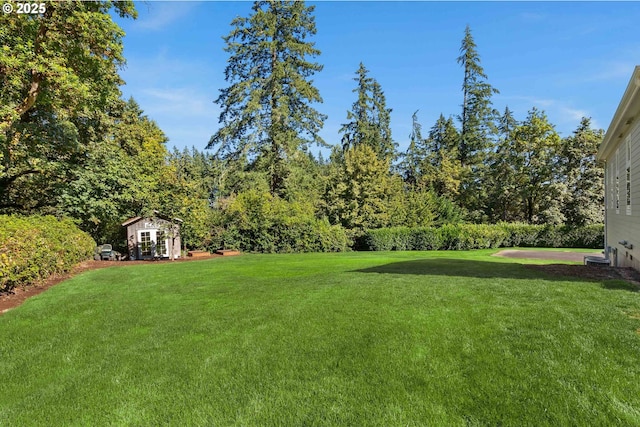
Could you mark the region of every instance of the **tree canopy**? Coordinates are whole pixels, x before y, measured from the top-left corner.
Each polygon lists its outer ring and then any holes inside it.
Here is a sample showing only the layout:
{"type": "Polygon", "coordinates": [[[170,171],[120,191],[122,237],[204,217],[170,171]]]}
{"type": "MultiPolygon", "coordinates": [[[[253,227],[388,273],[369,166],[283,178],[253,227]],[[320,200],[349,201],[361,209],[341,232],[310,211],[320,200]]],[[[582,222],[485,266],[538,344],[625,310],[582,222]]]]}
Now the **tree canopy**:
{"type": "Polygon", "coordinates": [[[207,148],[217,147],[220,157],[236,159],[250,157],[259,169],[267,171],[269,178],[269,186],[272,194],[284,194],[289,160],[297,150],[306,150],[310,143],[325,144],[318,134],[326,117],[313,108],[312,104],[322,102],[322,98],[310,79],[313,74],[322,70],[321,65],[308,59],[318,56],[320,52],[308,38],[316,33],[315,21],[312,13],[315,8],[298,1],[256,1],[252,7],[253,13],[248,17],[236,17],[231,24],[234,28],[224,39],[227,44],[225,49],[230,55],[225,72],[225,77],[230,86],[221,90],[216,102],[222,109],[219,120],[222,126],[211,138],[207,148]]]}

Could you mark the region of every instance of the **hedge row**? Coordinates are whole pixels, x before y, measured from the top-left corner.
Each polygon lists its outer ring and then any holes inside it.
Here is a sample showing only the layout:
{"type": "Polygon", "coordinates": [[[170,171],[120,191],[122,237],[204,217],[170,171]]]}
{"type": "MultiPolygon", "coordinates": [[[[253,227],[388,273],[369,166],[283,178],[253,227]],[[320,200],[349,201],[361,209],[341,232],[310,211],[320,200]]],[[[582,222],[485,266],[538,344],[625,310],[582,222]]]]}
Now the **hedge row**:
{"type": "Polygon", "coordinates": [[[66,272],[79,262],[91,258],[96,244],[90,236],[79,230],[70,219],[59,220],[51,216],[40,216],[24,217],[0,215],[0,291],[8,291],[17,286],[24,286],[38,282],[53,274],[66,272]]]}
{"type": "Polygon", "coordinates": [[[468,224],[446,225],[438,228],[428,227],[420,227],[416,228],[400,227],[368,230],[359,241],[358,249],[375,251],[396,250],[464,250],[519,246],[530,247],[602,248],[604,243],[604,225],[594,225],[581,227],[516,224],[503,223],[505,224],[485,225],[468,224]]]}
{"type": "Polygon", "coordinates": [[[331,225],[326,218],[316,218],[312,204],[285,200],[271,195],[267,192],[248,190],[228,200],[228,205],[221,209],[220,225],[212,237],[210,249],[224,248],[231,249],[238,249],[245,252],[278,253],[297,252],[334,252],[348,250],[352,241],[345,229],[338,225],[331,225]]]}

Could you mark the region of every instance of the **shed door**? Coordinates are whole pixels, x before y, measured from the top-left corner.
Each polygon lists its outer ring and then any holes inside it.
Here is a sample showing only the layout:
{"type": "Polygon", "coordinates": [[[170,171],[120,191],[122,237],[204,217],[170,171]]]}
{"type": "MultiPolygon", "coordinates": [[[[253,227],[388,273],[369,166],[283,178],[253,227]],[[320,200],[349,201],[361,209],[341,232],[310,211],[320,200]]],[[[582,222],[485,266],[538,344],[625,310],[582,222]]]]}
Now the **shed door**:
{"type": "Polygon", "coordinates": [[[164,257],[168,257],[168,239],[166,233],[160,230],[140,230],[138,233],[138,240],[140,244],[140,253],[141,257],[150,257],[155,256],[164,257]]]}

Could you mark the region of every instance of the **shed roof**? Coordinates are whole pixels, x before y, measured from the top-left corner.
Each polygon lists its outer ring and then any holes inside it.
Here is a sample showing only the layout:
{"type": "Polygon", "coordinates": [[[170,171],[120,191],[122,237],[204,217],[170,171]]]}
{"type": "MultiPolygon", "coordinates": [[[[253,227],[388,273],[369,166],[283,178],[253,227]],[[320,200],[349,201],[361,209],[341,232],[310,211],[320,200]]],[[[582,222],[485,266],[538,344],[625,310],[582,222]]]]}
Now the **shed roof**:
{"type": "Polygon", "coordinates": [[[640,66],[636,66],[622,98],[601,144],[596,159],[603,160],[609,157],[609,156],[629,130],[632,123],[640,118],[640,66]]]}
{"type": "Polygon", "coordinates": [[[127,226],[140,220],[143,219],[142,217],[138,216],[131,218],[122,223],[122,226],[126,227],[127,226]]]}
{"type": "MultiPolygon", "coordinates": [[[[179,218],[173,218],[171,219],[167,217],[165,217],[161,215],[156,211],[155,210],[156,217],[147,217],[151,219],[158,217],[157,218],[159,219],[172,222],[178,222],[182,224],[183,220],[179,218]]],[[[122,223],[122,226],[126,227],[132,224],[145,218],[145,217],[136,216],[136,217],[131,218],[122,223]]]]}

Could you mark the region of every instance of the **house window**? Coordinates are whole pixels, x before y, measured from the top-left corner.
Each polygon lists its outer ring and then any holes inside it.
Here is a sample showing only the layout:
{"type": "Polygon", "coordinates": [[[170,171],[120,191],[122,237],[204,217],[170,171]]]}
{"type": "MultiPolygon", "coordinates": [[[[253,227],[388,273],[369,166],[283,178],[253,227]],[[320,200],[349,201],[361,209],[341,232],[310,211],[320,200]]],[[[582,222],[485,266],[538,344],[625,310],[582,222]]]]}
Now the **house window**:
{"type": "Polygon", "coordinates": [[[615,164],[612,160],[608,165],[607,172],[608,170],[608,178],[609,200],[609,208],[614,210],[615,206],[615,164]]]}
{"type": "Polygon", "coordinates": [[[140,232],[140,240],[141,256],[151,256],[152,252],[151,233],[150,231],[144,231],[140,232]]]}
{"type": "Polygon", "coordinates": [[[626,214],[631,216],[631,172],[630,174],[631,168],[631,158],[630,141],[627,137],[626,144],[626,169],[625,173],[626,177],[626,214]]]}
{"type": "Polygon", "coordinates": [[[615,204],[616,214],[619,214],[620,200],[620,187],[619,183],[620,161],[620,152],[619,148],[616,152],[616,156],[615,179],[615,204]]]}

